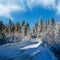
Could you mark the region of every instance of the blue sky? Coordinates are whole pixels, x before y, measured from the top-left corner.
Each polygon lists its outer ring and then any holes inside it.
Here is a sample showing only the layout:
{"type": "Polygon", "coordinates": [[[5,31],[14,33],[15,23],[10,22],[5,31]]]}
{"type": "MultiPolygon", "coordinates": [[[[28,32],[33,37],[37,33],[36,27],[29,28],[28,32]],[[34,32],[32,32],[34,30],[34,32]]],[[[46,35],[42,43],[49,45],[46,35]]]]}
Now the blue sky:
{"type": "Polygon", "coordinates": [[[7,24],[10,18],[15,24],[17,21],[21,23],[23,20],[24,20],[29,23],[31,28],[33,27],[34,23],[38,22],[39,23],[40,16],[42,16],[44,22],[49,19],[50,20],[53,16],[55,18],[56,24],[60,19],[60,0],[0,0],[0,20],[1,20],[5,23],[3,24],[7,24]]]}

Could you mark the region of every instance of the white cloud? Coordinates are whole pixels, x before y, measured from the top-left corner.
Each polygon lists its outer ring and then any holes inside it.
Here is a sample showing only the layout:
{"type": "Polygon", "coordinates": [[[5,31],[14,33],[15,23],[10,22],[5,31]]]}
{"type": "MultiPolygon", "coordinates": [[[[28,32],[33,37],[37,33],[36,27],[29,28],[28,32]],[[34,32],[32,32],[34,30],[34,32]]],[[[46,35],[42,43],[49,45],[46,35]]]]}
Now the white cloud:
{"type": "Polygon", "coordinates": [[[0,0],[0,16],[9,17],[11,18],[11,14],[12,12],[21,11],[25,11],[29,8],[31,10],[35,7],[40,6],[47,9],[51,9],[56,10],[57,13],[60,14],[60,0],[0,0]],[[57,3],[55,2],[58,1],[57,3]],[[28,8],[27,9],[27,7],[28,7],[28,8]]]}
{"type": "Polygon", "coordinates": [[[9,5],[4,5],[0,4],[0,16],[9,16],[11,12],[16,11],[14,10],[19,10],[19,6],[13,5],[11,5],[7,4],[9,5]]]}
{"type": "Polygon", "coordinates": [[[58,14],[60,15],[60,0],[59,0],[56,7],[57,13],[58,14]]]}
{"type": "Polygon", "coordinates": [[[60,15],[60,0],[27,0],[27,5],[31,11],[34,7],[39,6],[40,6],[46,9],[50,9],[56,11],[56,13],[60,15]]]}
{"type": "Polygon", "coordinates": [[[41,6],[45,8],[50,8],[48,9],[53,8],[55,8],[55,0],[27,0],[27,4],[30,9],[34,8],[36,6],[41,6]]]}
{"type": "Polygon", "coordinates": [[[0,0],[0,16],[9,17],[11,17],[11,13],[17,11],[24,11],[25,9],[24,3],[23,0],[18,1],[16,0],[0,0]]]}

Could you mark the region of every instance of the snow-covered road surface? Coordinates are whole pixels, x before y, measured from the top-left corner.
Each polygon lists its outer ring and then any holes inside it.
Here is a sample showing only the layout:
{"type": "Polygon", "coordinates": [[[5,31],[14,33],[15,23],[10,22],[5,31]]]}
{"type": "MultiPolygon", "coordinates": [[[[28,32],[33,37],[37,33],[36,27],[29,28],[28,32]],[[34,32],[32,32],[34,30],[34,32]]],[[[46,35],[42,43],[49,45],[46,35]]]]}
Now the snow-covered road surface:
{"type": "Polygon", "coordinates": [[[35,39],[30,39],[32,40],[28,40],[24,42],[14,43],[3,45],[0,46],[0,60],[57,60],[52,52],[50,52],[48,48],[43,47],[41,44],[42,44],[41,40],[35,39]]]}
{"type": "Polygon", "coordinates": [[[41,43],[42,45],[42,41],[40,41],[36,44],[34,44],[26,46],[20,49],[26,49],[33,48],[37,48],[41,43]]]}

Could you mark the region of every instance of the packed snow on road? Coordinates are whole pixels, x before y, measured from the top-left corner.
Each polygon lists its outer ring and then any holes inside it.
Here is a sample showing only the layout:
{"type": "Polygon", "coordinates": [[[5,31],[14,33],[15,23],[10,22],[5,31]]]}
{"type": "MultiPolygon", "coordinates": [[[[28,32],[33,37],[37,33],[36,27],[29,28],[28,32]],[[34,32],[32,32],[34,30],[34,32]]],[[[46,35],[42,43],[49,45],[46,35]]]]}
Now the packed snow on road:
{"type": "Polygon", "coordinates": [[[44,47],[42,44],[42,40],[37,38],[33,39],[30,39],[23,42],[13,43],[8,43],[4,45],[0,45],[0,60],[57,60],[57,59],[54,55],[49,49],[48,47],[44,47]]]}

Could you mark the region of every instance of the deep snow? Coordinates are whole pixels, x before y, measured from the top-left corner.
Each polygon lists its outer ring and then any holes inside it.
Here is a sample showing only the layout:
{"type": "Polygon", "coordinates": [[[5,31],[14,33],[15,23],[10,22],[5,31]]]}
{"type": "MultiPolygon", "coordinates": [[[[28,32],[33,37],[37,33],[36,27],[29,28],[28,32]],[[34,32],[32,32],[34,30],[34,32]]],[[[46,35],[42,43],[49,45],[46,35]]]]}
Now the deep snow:
{"type": "Polygon", "coordinates": [[[28,40],[27,40],[23,42],[13,43],[9,43],[4,45],[0,45],[0,60],[57,60],[53,53],[46,47],[45,48],[42,44],[42,41],[39,39],[30,39],[28,40]]]}

